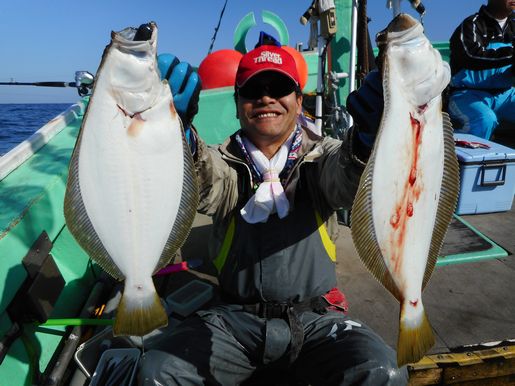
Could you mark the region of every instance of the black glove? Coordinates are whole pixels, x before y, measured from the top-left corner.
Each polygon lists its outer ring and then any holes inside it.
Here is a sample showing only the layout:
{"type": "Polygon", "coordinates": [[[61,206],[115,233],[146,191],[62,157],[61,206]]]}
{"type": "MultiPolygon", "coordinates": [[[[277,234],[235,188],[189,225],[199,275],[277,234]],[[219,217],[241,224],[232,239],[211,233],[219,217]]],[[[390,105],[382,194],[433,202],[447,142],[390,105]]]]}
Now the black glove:
{"type": "Polygon", "coordinates": [[[361,142],[367,147],[372,148],[379,125],[382,117],[384,105],[382,82],[381,77],[378,70],[373,70],[368,74],[359,88],[351,93],[347,99],[347,109],[353,118],[356,131],[361,142]]]}

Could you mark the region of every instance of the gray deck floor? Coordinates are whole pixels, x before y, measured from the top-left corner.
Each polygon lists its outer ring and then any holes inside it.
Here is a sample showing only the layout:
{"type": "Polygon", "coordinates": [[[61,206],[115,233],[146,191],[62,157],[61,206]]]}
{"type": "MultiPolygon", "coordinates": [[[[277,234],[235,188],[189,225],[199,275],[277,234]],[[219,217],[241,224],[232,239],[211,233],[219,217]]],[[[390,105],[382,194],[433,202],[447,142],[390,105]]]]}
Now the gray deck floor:
{"type": "MultiPolygon", "coordinates": [[[[423,302],[430,321],[436,334],[436,343],[431,352],[445,352],[461,346],[515,338],[515,257],[509,256],[505,258],[470,263],[442,266],[436,269],[423,295],[423,302]]],[[[395,347],[397,338],[399,305],[397,301],[377,282],[363,266],[352,245],[344,241],[339,244],[340,259],[337,268],[340,288],[344,291],[350,303],[350,315],[362,320],[380,334],[387,343],[395,347]]],[[[346,228],[344,236],[351,236],[346,228]]]]}
{"type": "MultiPolygon", "coordinates": [[[[465,220],[510,253],[508,257],[478,262],[441,266],[436,269],[423,295],[423,302],[436,336],[436,343],[430,353],[445,352],[462,346],[511,339],[515,339],[515,258],[512,254],[515,250],[515,212],[513,208],[510,212],[464,216],[465,220]]],[[[349,228],[341,226],[339,238],[337,242],[337,267],[338,285],[344,292],[350,304],[350,316],[364,322],[380,334],[389,345],[396,347],[399,304],[366,269],[360,260],[352,243],[349,228]]],[[[197,258],[207,256],[206,243],[209,233],[210,221],[207,217],[198,215],[191,234],[183,249],[183,259],[197,258]]],[[[216,284],[213,274],[204,267],[197,271],[190,271],[186,274],[174,276],[175,285],[191,277],[190,272],[216,284]]]]}

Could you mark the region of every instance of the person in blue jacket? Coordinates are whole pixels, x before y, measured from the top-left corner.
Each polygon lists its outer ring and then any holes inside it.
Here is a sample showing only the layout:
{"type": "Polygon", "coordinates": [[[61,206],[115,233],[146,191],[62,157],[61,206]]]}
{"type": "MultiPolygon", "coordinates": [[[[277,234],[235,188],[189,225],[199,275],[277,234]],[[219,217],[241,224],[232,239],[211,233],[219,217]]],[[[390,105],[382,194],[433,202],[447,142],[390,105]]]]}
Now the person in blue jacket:
{"type": "Polygon", "coordinates": [[[475,135],[489,140],[500,121],[515,123],[515,89],[513,85],[515,70],[513,64],[514,59],[513,52],[515,25],[515,0],[488,0],[487,5],[482,5],[478,12],[466,18],[455,30],[450,40],[450,53],[451,78],[448,110],[456,131],[475,135]]]}

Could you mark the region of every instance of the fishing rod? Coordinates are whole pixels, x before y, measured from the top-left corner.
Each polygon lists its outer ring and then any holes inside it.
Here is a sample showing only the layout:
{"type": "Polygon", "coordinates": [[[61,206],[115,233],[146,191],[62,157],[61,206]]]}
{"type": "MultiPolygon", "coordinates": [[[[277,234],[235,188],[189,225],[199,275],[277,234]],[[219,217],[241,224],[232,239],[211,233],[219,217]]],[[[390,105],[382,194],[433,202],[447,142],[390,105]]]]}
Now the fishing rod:
{"type": "Polygon", "coordinates": [[[425,7],[420,0],[409,0],[413,8],[418,12],[421,17],[425,14],[425,7]]]}
{"type": "Polygon", "coordinates": [[[94,76],[90,72],[86,71],[76,71],[75,76],[75,82],[50,81],[34,82],[17,82],[13,81],[7,82],[0,82],[0,86],[27,86],[50,87],[67,87],[76,88],[80,96],[84,96],[89,94],[93,86],[94,82],[94,76]]]}
{"type": "Polygon", "coordinates": [[[12,81],[10,82],[0,82],[0,85],[21,85],[34,86],[55,87],[76,87],[76,83],[74,82],[56,82],[58,81],[52,82],[16,82],[12,81]]]}
{"type": "Polygon", "coordinates": [[[215,28],[214,34],[212,38],[210,46],[208,51],[208,55],[211,54],[214,44],[216,40],[218,29],[219,31],[220,26],[226,7],[228,0],[225,0],[225,2],[221,11],[218,22],[217,26],[215,28]]]}

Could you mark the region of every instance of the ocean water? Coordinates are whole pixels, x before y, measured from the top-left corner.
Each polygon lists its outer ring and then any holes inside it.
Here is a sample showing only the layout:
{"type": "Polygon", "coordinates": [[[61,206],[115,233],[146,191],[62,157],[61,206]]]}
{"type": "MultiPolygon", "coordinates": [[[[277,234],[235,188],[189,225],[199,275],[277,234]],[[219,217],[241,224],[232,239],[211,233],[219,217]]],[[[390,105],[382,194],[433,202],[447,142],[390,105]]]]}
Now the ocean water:
{"type": "Polygon", "coordinates": [[[28,138],[41,127],[53,118],[71,106],[71,103],[62,103],[58,104],[0,104],[0,156],[6,153],[18,144],[28,138]]]}

